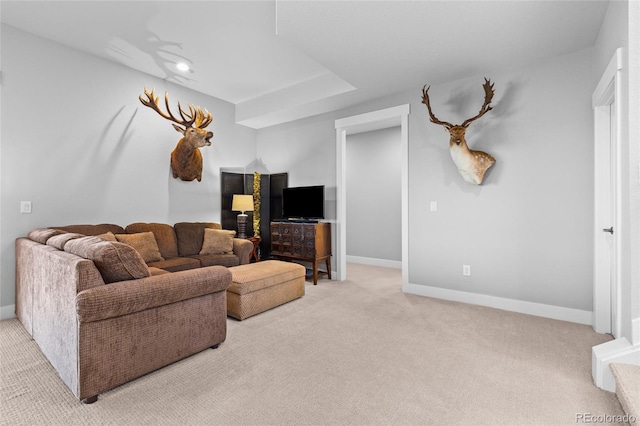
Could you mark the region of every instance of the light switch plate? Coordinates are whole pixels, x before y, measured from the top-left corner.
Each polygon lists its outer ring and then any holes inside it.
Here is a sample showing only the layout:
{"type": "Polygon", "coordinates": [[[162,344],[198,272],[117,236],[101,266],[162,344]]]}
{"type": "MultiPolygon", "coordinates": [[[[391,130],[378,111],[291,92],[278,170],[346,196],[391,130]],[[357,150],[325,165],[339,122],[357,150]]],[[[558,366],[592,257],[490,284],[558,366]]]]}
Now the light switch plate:
{"type": "Polygon", "coordinates": [[[30,213],[32,212],[32,208],[31,201],[21,201],[20,204],[20,212],[23,213],[30,213]]]}

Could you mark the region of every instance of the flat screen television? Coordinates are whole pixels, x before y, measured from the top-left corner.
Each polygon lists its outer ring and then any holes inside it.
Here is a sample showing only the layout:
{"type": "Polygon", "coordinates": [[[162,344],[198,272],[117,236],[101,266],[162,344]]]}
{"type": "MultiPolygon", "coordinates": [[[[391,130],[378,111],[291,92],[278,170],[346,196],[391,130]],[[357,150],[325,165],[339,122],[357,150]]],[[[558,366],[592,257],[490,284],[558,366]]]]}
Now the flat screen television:
{"type": "Polygon", "coordinates": [[[309,220],[324,219],[324,185],[316,186],[294,187],[283,188],[282,197],[282,214],[284,218],[291,220],[309,220]]]}

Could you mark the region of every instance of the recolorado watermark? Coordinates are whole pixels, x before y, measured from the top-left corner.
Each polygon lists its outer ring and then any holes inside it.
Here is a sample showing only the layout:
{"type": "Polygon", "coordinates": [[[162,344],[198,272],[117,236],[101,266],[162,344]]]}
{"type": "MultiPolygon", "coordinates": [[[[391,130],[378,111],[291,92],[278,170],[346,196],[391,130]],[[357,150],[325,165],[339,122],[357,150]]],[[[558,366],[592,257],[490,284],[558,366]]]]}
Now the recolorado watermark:
{"type": "Polygon", "coordinates": [[[590,413],[576,413],[576,417],[575,419],[576,423],[591,424],[634,424],[637,422],[637,418],[634,416],[625,414],[623,415],[615,415],[603,414],[597,415],[590,413]]]}

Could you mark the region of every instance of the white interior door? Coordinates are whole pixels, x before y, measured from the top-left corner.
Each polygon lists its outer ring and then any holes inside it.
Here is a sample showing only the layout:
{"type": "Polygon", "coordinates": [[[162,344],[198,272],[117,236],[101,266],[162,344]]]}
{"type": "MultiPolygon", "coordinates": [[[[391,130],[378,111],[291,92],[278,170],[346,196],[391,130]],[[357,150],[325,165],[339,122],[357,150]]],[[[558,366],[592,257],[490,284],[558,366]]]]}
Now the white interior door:
{"type": "Polygon", "coordinates": [[[620,336],[620,322],[619,261],[618,257],[619,249],[620,220],[619,215],[620,210],[618,206],[620,198],[618,145],[620,121],[617,112],[620,97],[618,79],[621,66],[620,53],[617,52],[599,83],[593,96],[595,135],[594,155],[595,159],[594,192],[594,305],[594,313],[593,326],[596,331],[602,333],[610,333],[615,337],[620,336]]]}
{"type": "Polygon", "coordinates": [[[616,123],[616,105],[613,101],[609,108],[610,119],[609,157],[604,166],[608,167],[607,196],[605,200],[608,219],[605,223],[610,223],[602,230],[605,235],[605,241],[609,262],[602,266],[608,270],[608,276],[610,292],[611,314],[611,334],[615,337],[619,337],[619,316],[620,306],[617,275],[617,233],[618,229],[617,224],[617,167],[616,160],[617,156],[616,137],[617,128],[616,123]]]}

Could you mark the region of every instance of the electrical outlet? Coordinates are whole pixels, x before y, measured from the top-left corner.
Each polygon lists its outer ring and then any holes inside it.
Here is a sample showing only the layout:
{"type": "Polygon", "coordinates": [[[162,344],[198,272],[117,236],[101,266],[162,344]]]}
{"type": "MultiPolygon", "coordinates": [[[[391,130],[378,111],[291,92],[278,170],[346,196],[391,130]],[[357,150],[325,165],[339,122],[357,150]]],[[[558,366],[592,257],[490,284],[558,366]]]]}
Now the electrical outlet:
{"type": "Polygon", "coordinates": [[[21,201],[20,204],[20,213],[31,213],[32,208],[31,207],[31,201],[21,201]]]}
{"type": "Polygon", "coordinates": [[[430,204],[430,211],[433,212],[437,212],[438,208],[437,203],[437,201],[431,201],[430,204]]]}
{"type": "Polygon", "coordinates": [[[463,275],[466,276],[471,276],[471,266],[469,265],[463,265],[463,275]]]}

